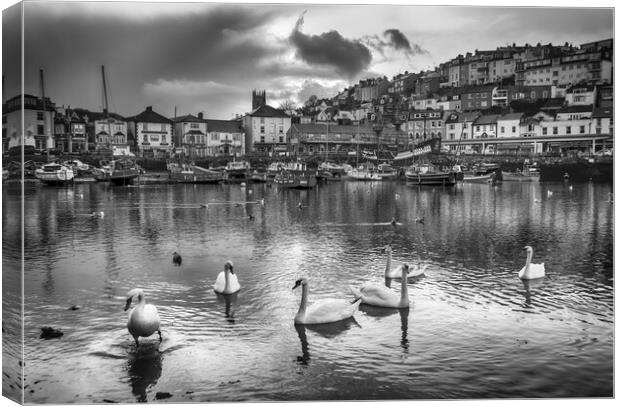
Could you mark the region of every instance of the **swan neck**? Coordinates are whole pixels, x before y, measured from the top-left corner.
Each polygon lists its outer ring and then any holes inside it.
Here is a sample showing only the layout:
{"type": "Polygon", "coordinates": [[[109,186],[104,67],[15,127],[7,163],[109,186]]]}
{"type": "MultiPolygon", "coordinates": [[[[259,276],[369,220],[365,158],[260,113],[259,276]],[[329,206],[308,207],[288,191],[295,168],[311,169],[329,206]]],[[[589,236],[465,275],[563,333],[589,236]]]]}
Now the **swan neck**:
{"type": "Polygon", "coordinates": [[[408,289],[407,276],[407,272],[403,266],[403,268],[401,280],[401,303],[403,304],[408,303],[408,289]]]}
{"type": "Polygon", "coordinates": [[[390,270],[391,266],[391,251],[388,251],[387,254],[387,260],[385,272],[386,276],[387,276],[390,270]]]}
{"type": "Polygon", "coordinates": [[[298,313],[299,317],[305,315],[307,304],[308,288],[306,284],[305,284],[303,285],[302,286],[302,294],[300,306],[298,313]]]}
{"type": "Polygon", "coordinates": [[[532,251],[528,251],[527,253],[527,257],[526,261],[525,266],[524,276],[529,276],[530,266],[533,255],[533,253],[532,251]]]}
{"type": "Polygon", "coordinates": [[[225,283],[224,290],[225,292],[229,290],[230,286],[230,277],[229,272],[230,272],[228,268],[226,268],[224,272],[225,272],[225,283]]]}

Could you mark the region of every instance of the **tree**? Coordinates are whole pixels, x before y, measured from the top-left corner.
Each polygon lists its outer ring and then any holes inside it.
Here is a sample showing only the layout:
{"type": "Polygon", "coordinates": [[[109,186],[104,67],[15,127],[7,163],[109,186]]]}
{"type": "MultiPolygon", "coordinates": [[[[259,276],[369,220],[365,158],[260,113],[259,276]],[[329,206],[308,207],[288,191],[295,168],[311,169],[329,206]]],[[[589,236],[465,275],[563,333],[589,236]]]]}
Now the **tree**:
{"type": "Polygon", "coordinates": [[[297,106],[295,102],[294,103],[291,99],[287,99],[280,103],[279,108],[279,109],[284,111],[287,115],[292,116],[297,109],[297,106]]]}

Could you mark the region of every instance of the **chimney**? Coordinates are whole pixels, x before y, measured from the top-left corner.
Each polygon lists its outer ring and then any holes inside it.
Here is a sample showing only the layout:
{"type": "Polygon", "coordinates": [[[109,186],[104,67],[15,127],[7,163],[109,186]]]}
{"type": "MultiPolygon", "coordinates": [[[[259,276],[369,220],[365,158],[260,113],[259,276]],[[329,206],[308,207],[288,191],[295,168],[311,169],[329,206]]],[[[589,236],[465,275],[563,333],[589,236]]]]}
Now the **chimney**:
{"type": "Polygon", "coordinates": [[[198,118],[201,119],[203,119],[203,112],[199,112],[198,114],[198,118]]]}
{"type": "Polygon", "coordinates": [[[146,111],[152,111],[152,106],[147,106],[146,109],[146,111]]]}

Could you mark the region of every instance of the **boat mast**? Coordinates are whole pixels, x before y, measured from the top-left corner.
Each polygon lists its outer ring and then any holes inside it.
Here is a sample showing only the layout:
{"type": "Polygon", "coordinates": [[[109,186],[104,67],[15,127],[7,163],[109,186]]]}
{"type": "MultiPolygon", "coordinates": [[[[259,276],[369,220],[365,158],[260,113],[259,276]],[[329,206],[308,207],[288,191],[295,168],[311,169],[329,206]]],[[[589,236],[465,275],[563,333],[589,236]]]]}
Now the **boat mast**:
{"type": "Polygon", "coordinates": [[[104,118],[106,121],[108,125],[108,129],[109,133],[107,138],[108,142],[106,143],[108,148],[110,143],[109,142],[112,138],[112,133],[108,110],[108,104],[107,89],[105,76],[104,65],[101,65],[102,80],[103,84],[104,104],[104,118]]]}
{"type": "Polygon", "coordinates": [[[44,78],[43,69],[40,69],[40,81],[42,98],[43,120],[43,132],[45,137],[46,155],[47,153],[48,162],[49,160],[50,150],[48,140],[47,128],[46,123],[46,104],[45,93],[44,78]]]}

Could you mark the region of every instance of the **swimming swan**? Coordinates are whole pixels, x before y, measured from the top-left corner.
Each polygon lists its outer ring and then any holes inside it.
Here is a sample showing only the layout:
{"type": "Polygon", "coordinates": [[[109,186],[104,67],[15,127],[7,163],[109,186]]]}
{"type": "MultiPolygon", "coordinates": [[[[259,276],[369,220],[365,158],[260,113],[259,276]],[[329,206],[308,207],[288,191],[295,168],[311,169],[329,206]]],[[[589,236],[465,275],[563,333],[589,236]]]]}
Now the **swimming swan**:
{"type": "Polygon", "coordinates": [[[142,289],[137,288],[130,291],[127,296],[126,305],[124,310],[127,311],[130,307],[133,299],[136,298],[137,302],[134,308],[130,311],[127,326],[129,332],[133,337],[137,345],[139,345],[138,337],[147,337],[156,332],[159,334],[160,343],[162,340],[160,325],[160,319],[156,307],[150,304],[146,304],[143,291],[142,289]]]}
{"type": "Polygon", "coordinates": [[[404,263],[401,269],[401,292],[399,294],[385,285],[369,282],[368,282],[358,289],[353,287],[351,289],[355,297],[361,299],[362,303],[374,306],[393,308],[408,308],[410,304],[408,294],[407,279],[408,265],[404,263]]]}
{"type": "Polygon", "coordinates": [[[292,289],[302,286],[302,296],[299,309],[294,319],[295,324],[319,324],[336,322],[347,319],[353,316],[358,309],[361,302],[359,299],[352,303],[344,299],[322,299],[315,302],[308,307],[307,305],[308,287],[308,283],[306,278],[301,278],[296,281],[292,289]]]}
{"type": "Polygon", "coordinates": [[[538,264],[534,264],[530,262],[533,256],[533,248],[530,246],[525,246],[523,249],[527,251],[527,258],[525,266],[520,270],[518,276],[522,279],[534,279],[541,278],[545,276],[545,270],[544,263],[538,264]]]}
{"type": "MultiPolygon", "coordinates": [[[[403,264],[391,269],[391,263],[392,251],[390,245],[386,245],[382,250],[382,252],[387,253],[387,260],[385,272],[386,284],[389,288],[388,279],[394,279],[398,280],[401,279],[403,264]]],[[[423,275],[429,264],[422,266],[408,267],[407,278],[414,278],[423,275]]]]}
{"type": "Polygon", "coordinates": [[[224,266],[224,271],[220,272],[217,277],[216,281],[213,287],[216,293],[225,294],[232,294],[240,290],[240,285],[237,276],[234,274],[232,261],[228,260],[224,266]]]}

